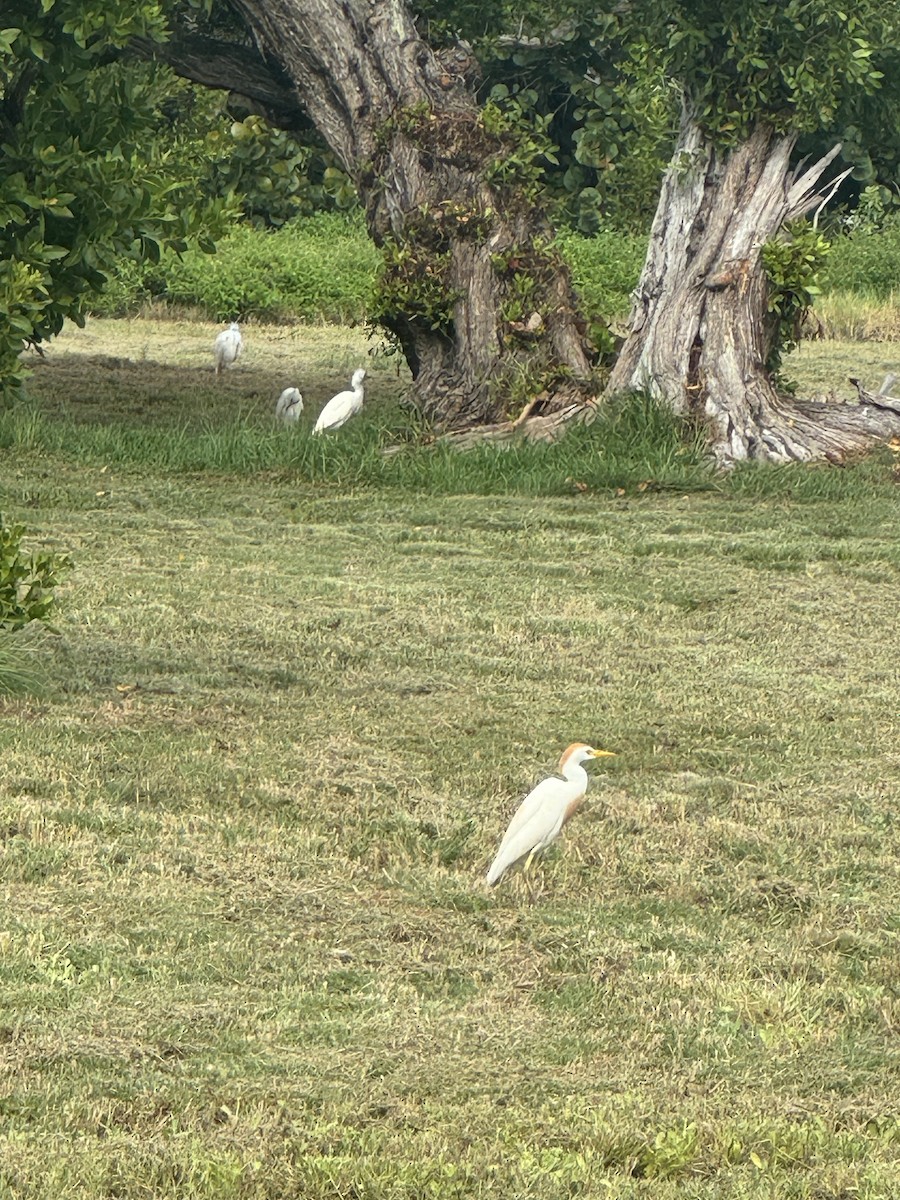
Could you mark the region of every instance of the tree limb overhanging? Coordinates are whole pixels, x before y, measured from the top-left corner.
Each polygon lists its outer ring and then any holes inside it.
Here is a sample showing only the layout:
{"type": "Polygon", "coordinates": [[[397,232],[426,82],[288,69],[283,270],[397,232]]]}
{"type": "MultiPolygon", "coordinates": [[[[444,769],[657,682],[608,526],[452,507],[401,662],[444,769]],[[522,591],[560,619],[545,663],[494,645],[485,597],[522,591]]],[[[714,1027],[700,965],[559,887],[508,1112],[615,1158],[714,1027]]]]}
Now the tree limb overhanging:
{"type": "Polygon", "coordinates": [[[210,88],[236,93],[252,101],[271,125],[289,131],[300,132],[309,130],[312,126],[291,82],[278,67],[267,62],[254,47],[226,42],[201,35],[176,32],[168,42],[160,43],[144,38],[131,38],[129,48],[137,55],[162,61],[181,77],[210,88]]]}

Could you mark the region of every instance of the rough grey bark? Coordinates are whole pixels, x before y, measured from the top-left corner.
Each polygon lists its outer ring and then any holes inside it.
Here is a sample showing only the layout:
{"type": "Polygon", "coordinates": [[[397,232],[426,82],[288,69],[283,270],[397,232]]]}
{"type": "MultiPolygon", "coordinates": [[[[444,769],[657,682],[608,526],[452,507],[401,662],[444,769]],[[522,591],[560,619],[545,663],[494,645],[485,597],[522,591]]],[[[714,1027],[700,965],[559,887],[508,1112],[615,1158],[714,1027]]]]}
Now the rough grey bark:
{"type": "Polygon", "coordinates": [[[312,127],[289,79],[275,66],[266,62],[259,54],[245,46],[221,41],[204,35],[189,34],[179,31],[170,41],[158,43],[148,38],[131,38],[128,49],[139,56],[165,62],[177,75],[209,88],[228,91],[246,98],[275,127],[299,133],[312,127]]]}
{"type": "MultiPolygon", "coordinates": [[[[564,263],[541,245],[550,231],[541,209],[515,190],[491,183],[492,169],[511,147],[484,129],[472,88],[478,67],[464,45],[436,54],[419,36],[405,3],[395,0],[231,0],[255,39],[260,59],[271,66],[357,185],[373,240],[387,250],[381,322],[396,336],[414,376],[414,400],[421,411],[445,428],[501,419],[523,402],[511,393],[516,381],[528,396],[539,392],[547,412],[572,403],[590,392],[591,356],[564,263]],[[537,283],[532,311],[511,309],[523,271],[532,273],[537,283]]],[[[273,100],[282,118],[290,109],[280,88],[273,100]]],[[[265,91],[252,77],[245,88],[251,96],[265,91]]],[[[242,90],[242,76],[236,71],[233,87],[242,90]]],[[[165,56],[171,62],[180,56],[175,48],[165,56]]]]}
{"type": "Polygon", "coordinates": [[[779,393],[767,365],[776,323],[767,310],[768,286],[761,258],[761,249],[787,221],[812,209],[822,197],[816,186],[839,148],[811,166],[792,172],[789,163],[796,139],[760,125],[730,152],[720,152],[686,111],[674,156],[664,179],[645,266],[634,296],[628,334],[607,387],[607,395],[646,387],[681,413],[703,421],[709,430],[713,453],[722,466],[747,458],[781,462],[819,458],[837,459],[895,431],[895,414],[866,402],[850,405],[798,400],[779,393]]]}

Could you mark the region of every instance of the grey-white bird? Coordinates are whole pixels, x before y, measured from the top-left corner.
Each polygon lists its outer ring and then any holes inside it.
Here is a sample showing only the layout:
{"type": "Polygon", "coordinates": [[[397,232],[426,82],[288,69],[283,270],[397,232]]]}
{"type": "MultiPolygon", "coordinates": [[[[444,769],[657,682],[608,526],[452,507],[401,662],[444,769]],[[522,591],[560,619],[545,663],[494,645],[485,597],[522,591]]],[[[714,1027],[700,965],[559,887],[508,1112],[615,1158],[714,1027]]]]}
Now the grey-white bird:
{"type": "Polygon", "coordinates": [[[583,743],[573,743],[562,754],[559,766],[563,779],[550,777],[538,784],[523,801],[511,820],[486,877],[487,885],[492,886],[498,883],[508,869],[524,859],[524,871],[528,870],[535,856],[547,848],[559,835],[563,827],[582,804],[588,785],[588,776],[582,764],[592,758],[614,756],[614,752],[595,749],[583,743]]]}
{"type": "Polygon", "coordinates": [[[224,369],[234,364],[240,356],[243,350],[243,341],[239,324],[235,322],[227,329],[222,331],[217,335],[214,345],[215,367],[215,374],[219,375],[224,369]]]}
{"type": "Polygon", "coordinates": [[[283,390],[276,403],[275,412],[276,419],[286,424],[296,423],[299,419],[303,409],[303,400],[302,395],[296,387],[289,387],[283,390]]]}
{"type": "Polygon", "coordinates": [[[321,411],[313,429],[314,434],[341,427],[353,416],[361,410],[364,400],[364,381],[366,377],[366,369],[360,368],[353,373],[351,380],[351,390],[345,390],[332,397],[321,411]]]}

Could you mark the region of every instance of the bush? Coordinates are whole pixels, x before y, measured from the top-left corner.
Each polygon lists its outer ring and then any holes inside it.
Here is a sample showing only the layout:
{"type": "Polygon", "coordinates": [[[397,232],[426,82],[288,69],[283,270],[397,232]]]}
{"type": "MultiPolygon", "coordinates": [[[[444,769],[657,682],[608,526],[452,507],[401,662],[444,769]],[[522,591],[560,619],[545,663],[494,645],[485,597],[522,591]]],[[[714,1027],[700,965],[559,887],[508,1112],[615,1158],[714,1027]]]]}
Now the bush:
{"type": "Polygon", "coordinates": [[[47,620],[54,604],[53,589],[57,586],[59,573],[70,564],[68,558],[47,553],[23,552],[20,544],[25,529],[22,525],[5,526],[0,516],[0,631],[16,630],[35,620],[47,620]]]}
{"type": "Polygon", "coordinates": [[[638,281],[647,249],[647,237],[608,231],[603,231],[592,237],[585,237],[570,231],[560,232],[557,240],[561,250],[571,269],[574,285],[581,298],[586,315],[590,317],[613,318],[626,316],[630,307],[630,296],[638,281]]]}
{"type": "MultiPolygon", "coordinates": [[[[101,316],[120,316],[135,312],[155,298],[198,308],[210,319],[221,321],[251,317],[271,321],[300,320],[362,323],[372,311],[372,293],[381,257],[358,218],[332,213],[294,220],[275,232],[241,226],[221,242],[214,256],[193,248],[180,257],[171,252],[163,255],[159,263],[124,261],[102,295],[96,298],[92,311],[101,316]]],[[[588,316],[606,318],[625,315],[642,266],[647,239],[608,231],[589,238],[567,230],[559,236],[560,249],[570,265],[588,316]]]]}
{"type": "Polygon", "coordinates": [[[153,298],[201,309],[211,319],[220,321],[251,317],[272,321],[290,320],[360,322],[365,319],[378,262],[378,253],[365,233],[360,220],[339,214],[323,214],[290,222],[277,231],[265,231],[242,225],[218,243],[217,252],[211,255],[193,247],[181,255],[165,253],[158,264],[145,263],[136,268],[127,262],[92,308],[97,315],[116,316],[136,309],[153,298]]]}
{"type": "Polygon", "coordinates": [[[827,262],[820,276],[820,285],[823,291],[856,292],[873,299],[890,300],[900,289],[900,217],[886,217],[881,229],[862,227],[848,235],[840,236],[833,242],[827,262]]]}

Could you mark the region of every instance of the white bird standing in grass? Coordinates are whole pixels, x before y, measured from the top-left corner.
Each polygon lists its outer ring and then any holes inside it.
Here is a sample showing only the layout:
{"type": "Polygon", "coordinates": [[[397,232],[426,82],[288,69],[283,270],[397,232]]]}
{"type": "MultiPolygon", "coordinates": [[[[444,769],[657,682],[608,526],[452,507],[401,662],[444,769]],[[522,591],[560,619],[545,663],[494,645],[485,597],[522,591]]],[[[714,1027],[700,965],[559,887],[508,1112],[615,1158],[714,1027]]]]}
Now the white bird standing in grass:
{"type": "Polygon", "coordinates": [[[564,825],[582,805],[588,785],[588,776],[582,764],[588,759],[615,755],[610,751],[594,749],[583,743],[573,743],[563,753],[558,767],[564,779],[552,777],[541,781],[523,801],[511,820],[486,877],[487,885],[492,886],[498,883],[508,869],[525,858],[524,871],[528,870],[535,856],[549,846],[559,835],[564,825]]]}
{"type": "Polygon", "coordinates": [[[276,403],[275,412],[276,419],[286,424],[296,423],[299,419],[303,409],[303,400],[302,395],[296,387],[290,387],[283,390],[276,403]]]}
{"type": "Polygon", "coordinates": [[[366,377],[366,369],[360,368],[353,373],[351,380],[351,390],[345,390],[332,397],[321,411],[313,429],[314,434],[327,430],[339,428],[362,409],[364,398],[364,381],[366,377]]]}
{"type": "Polygon", "coordinates": [[[241,355],[243,348],[243,341],[238,322],[233,322],[228,329],[221,331],[217,336],[214,344],[215,372],[217,376],[226,368],[234,364],[241,355]]]}

